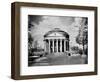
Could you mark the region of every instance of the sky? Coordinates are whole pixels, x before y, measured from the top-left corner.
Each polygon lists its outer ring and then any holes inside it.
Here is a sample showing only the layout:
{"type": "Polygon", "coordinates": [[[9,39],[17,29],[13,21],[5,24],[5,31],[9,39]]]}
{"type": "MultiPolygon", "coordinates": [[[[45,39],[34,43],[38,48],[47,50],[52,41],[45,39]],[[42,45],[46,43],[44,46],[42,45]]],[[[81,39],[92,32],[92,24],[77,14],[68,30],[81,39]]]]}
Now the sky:
{"type": "MultiPolygon", "coordinates": [[[[64,31],[68,33],[70,35],[69,39],[70,37],[70,46],[73,46],[78,45],[75,40],[75,39],[79,32],[77,31],[79,31],[79,27],[81,22],[83,18],[84,17],[75,17],[61,16],[48,16],[44,15],[42,16],[30,15],[28,16],[29,22],[30,23],[32,24],[31,29],[31,34],[34,39],[35,42],[36,40],[39,44],[39,46],[43,48],[44,46],[44,41],[43,43],[44,37],[43,38],[44,34],[51,30],[53,30],[55,28],[59,28],[64,31]]],[[[34,46],[34,41],[33,44],[34,46]]]]}

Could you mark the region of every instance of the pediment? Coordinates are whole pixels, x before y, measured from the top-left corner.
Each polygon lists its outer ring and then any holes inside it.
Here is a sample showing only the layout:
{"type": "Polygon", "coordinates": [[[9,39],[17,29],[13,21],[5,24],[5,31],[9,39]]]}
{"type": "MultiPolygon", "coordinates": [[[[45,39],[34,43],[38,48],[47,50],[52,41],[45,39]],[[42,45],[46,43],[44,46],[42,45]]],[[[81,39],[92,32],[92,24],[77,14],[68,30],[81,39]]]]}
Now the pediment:
{"type": "Polygon", "coordinates": [[[58,36],[62,37],[65,36],[61,33],[57,32],[54,32],[48,35],[49,36],[51,37],[52,36],[55,37],[53,36],[57,37],[58,36]]]}

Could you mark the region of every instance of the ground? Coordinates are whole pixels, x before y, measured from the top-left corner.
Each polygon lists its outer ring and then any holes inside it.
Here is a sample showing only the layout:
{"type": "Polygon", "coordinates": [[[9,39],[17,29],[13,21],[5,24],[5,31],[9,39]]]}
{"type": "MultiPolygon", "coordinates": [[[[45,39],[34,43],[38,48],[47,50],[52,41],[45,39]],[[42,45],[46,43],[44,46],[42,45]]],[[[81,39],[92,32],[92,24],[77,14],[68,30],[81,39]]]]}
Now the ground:
{"type": "Polygon", "coordinates": [[[86,64],[86,58],[87,58],[85,54],[85,56],[79,55],[74,56],[76,55],[73,56],[69,56],[64,53],[58,53],[60,54],[56,53],[54,54],[49,54],[45,57],[42,57],[35,60],[35,62],[30,65],[33,66],[47,66],[51,65],[49,66],[54,65],[67,65],[80,64],[86,64]]]}

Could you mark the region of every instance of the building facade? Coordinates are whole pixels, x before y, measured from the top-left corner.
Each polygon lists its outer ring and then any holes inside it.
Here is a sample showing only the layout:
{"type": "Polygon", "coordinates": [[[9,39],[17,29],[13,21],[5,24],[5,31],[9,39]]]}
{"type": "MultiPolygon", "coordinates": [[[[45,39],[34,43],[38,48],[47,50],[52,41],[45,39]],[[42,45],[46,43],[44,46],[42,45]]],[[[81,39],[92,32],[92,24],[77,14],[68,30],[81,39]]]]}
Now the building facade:
{"type": "Polygon", "coordinates": [[[68,52],[69,50],[69,34],[67,32],[63,31],[58,28],[56,28],[48,32],[44,35],[44,43],[45,47],[44,45],[45,49],[44,47],[45,52],[52,53],[57,53],[64,52],[68,52]]]}

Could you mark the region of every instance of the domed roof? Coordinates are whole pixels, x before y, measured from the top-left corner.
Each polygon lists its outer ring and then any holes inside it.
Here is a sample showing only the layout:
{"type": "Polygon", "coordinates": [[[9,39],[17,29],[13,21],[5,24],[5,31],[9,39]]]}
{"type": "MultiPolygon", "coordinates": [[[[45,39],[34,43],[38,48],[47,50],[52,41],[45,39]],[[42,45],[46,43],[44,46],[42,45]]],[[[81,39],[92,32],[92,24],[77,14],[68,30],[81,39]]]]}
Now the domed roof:
{"type": "Polygon", "coordinates": [[[68,33],[64,31],[59,29],[60,28],[55,28],[52,30],[47,32],[44,36],[45,37],[46,37],[50,34],[56,32],[58,32],[62,34],[66,37],[69,38],[69,34],[68,33]]]}

